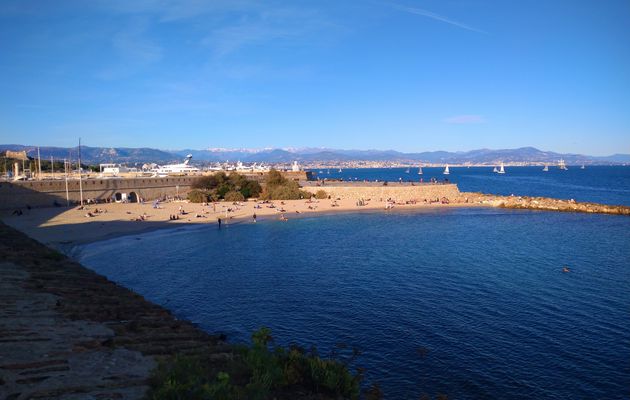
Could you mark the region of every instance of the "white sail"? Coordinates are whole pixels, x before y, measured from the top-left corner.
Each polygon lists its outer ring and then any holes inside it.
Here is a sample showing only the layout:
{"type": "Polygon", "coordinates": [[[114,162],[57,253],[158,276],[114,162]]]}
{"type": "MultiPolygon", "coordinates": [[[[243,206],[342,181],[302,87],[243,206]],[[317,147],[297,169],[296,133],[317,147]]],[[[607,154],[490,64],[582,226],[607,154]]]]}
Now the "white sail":
{"type": "Polygon", "coordinates": [[[568,168],[567,168],[564,160],[562,159],[560,159],[558,165],[559,169],[564,170],[568,170],[568,168]]]}
{"type": "Polygon", "coordinates": [[[505,174],[504,164],[502,163],[501,162],[500,168],[498,172],[500,174],[505,174]]]}
{"type": "Polygon", "coordinates": [[[547,172],[549,171],[548,165],[545,165],[542,171],[547,172]]]}
{"type": "Polygon", "coordinates": [[[498,173],[499,172],[497,168],[498,167],[494,167],[493,171],[494,173],[498,173]]]}
{"type": "Polygon", "coordinates": [[[443,173],[444,174],[446,175],[450,174],[449,168],[448,164],[447,164],[443,173]]]}
{"type": "Polygon", "coordinates": [[[418,174],[421,175],[423,174],[422,167],[419,167],[418,174]]]}

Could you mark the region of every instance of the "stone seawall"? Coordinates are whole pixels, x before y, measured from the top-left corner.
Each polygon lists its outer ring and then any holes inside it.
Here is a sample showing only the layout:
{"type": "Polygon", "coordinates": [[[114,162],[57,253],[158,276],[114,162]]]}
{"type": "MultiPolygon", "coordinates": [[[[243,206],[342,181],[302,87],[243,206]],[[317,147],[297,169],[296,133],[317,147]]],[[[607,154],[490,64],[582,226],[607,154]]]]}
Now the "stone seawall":
{"type": "Polygon", "coordinates": [[[137,294],[116,284],[60,254],[50,250],[0,222],[0,347],[0,399],[143,399],[149,384],[149,375],[157,360],[177,354],[205,355],[218,362],[233,357],[232,348],[219,337],[211,336],[184,320],[179,319],[167,310],[147,301],[137,294]]]}
{"type": "MultiPolygon", "coordinates": [[[[185,196],[190,189],[196,177],[167,177],[163,178],[98,179],[84,179],[81,183],[84,200],[89,199],[103,200],[114,197],[121,199],[125,197],[130,201],[135,201],[139,198],[150,200],[167,196],[185,196]]],[[[68,194],[66,198],[66,180],[43,180],[35,181],[0,182],[0,209],[13,209],[27,207],[38,207],[65,206],[68,199],[71,205],[80,201],[79,180],[68,180],[68,194]]]]}
{"type": "Polygon", "coordinates": [[[409,184],[389,183],[385,187],[382,183],[374,184],[361,182],[353,183],[341,183],[328,184],[318,186],[314,183],[304,184],[302,189],[313,194],[322,189],[333,198],[348,199],[370,199],[378,201],[390,198],[396,201],[419,201],[440,199],[445,197],[451,200],[460,196],[459,190],[456,184],[409,184]]]}

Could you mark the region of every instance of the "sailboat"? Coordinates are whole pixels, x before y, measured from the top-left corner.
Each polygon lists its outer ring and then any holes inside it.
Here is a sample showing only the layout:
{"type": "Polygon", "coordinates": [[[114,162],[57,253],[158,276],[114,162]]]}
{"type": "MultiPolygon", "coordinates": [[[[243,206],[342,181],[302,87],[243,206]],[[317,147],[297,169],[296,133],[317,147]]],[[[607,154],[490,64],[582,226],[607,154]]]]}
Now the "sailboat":
{"type": "Polygon", "coordinates": [[[500,168],[497,173],[501,174],[505,174],[504,164],[502,163],[501,162],[500,168]]]}
{"type": "Polygon", "coordinates": [[[340,167],[338,171],[340,174],[342,171],[342,170],[340,167]]]}
{"type": "Polygon", "coordinates": [[[567,168],[564,160],[562,159],[560,159],[558,165],[559,169],[564,170],[568,170],[568,168],[567,168]]]}
{"type": "Polygon", "coordinates": [[[418,172],[419,175],[422,175],[423,173],[422,168],[420,165],[418,172]]]}
{"type": "Polygon", "coordinates": [[[584,168],[585,170],[585,165],[584,164],[579,168],[583,170],[584,168]]]}
{"type": "Polygon", "coordinates": [[[410,169],[408,168],[407,167],[406,173],[410,173],[410,169]]]}
{"type": "Polygon", "coordinates": [[[493,173],[498,173],[499,171],[496,166],[493,168],[493,173]]]}
{"type": "Polygon", "coordinates": [[[549,171],[548,165],[546,163],[542,171],[547,172],[549,171]]]}
{"type": "Polygon", "coordinates": [[[445,170],[443,172],[444,175],[449,175],[450,173],[448,164],[446,164],[445,170]]]}

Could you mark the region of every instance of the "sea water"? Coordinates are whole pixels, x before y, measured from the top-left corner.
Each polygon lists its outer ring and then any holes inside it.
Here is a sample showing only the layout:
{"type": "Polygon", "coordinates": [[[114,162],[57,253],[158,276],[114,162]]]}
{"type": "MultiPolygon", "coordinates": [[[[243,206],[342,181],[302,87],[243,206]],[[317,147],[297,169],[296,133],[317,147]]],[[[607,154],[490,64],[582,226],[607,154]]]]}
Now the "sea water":
{"type": "Polygon", "coordinates": [[[421,179],[428,182],[432,177],[441,180],[445,179],[458,184],[460,191],[480,192],[503,195],[532,196],[541,196],[618,205],[630,205],[630,166],[588,166],[583,169],[570,165],[568,170],[561,170],[557,167],[551,165],[548,172],[542,171],[542,167],[505,167],[506,174],[492,173],[492,167],[449,167],[450,175],[443,175],[444,168],[422,168],[424,175],[418,175],[418,168],[384,168],[344,169],[340,172],[336,169],[313,170],[315,178],[326,179],[362,180],[413,181],[417,182],[421,179]]]}
{"type": "Polygon", "coordinates": [[[399,211],[329,215],[277,221],[166,230],[85,245],[78,256],[82,263],[196,323],[209,332],[226,334],[231,342],[247,342],[252,331],[267,325],[279,345],[297,343],[307,348],[314,344],[324,356],[341,343],[364,351],[353,366],[366,367],[366,383],[378,382],[388,399],[418,398],[423,392],[433,396],[443,392],[453,399],[503,398],[512,399],[628,398],[630,377],[630,218],[622,216],[488,209],[446,209],[434,211],[399,211]]]}

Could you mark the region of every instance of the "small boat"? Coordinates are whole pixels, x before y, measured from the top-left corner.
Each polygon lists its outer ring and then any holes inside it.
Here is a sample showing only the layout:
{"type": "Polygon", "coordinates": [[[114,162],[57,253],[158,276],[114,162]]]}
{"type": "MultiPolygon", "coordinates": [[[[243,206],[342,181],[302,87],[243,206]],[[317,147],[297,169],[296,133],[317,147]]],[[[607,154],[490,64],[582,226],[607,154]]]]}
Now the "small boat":
{"type": "Polygon", "coordinates": [[[504,164],[502,163],[501,162],[500,168],[497,173],[501,174],[505,174],[504,164]]]}
{"type": "Polygon", "coordinates": [[[419,167],[418,174],[421,175],[423,174],[422,167],[419,167]]]}
{"type": "Polygon", "coordinates": [[[560,161],[559,159],[558,166],[560,170],[568,170],[568,168],[567,168],[564,160],[562,158],[560,161]]]}
{"type": "Polygon", "coordinates": [[[342,170],[340,167],[338,171],[340,174],[342,171],[342,170]]]}
{"type": "Polygon", "coordinates": [[[497,173],[500,171],[496,168],[498,167],[494,167],[493,169],[493,173],[497,173]]]}
{"type": "Polygon", "coordinates": [[[448,164],[446,164],[445,170],[443,172],[444,175],[449,175],[450,173],[448,164]]]}
{"type": "Polygon", "coordinates": [[[410,169],[408,167],[406,171],[404,172],[409,173],[410,173],[410,169]]]}
{"type": "Polygon", "coordinates": [[[542,171],[547,172],[549,171],[548,165],[545,164],[545,165],[542,171]]]}
{"type": "Polygon", "coordinates": [[[330,169],[328,169],[327,172],[327,174],[330,174],[330,169]]]}
{"type": "Polygon", "coordinates": [[[585,165],[583,165],[579,168],[583,170],[585,169],[585,165]]]}

